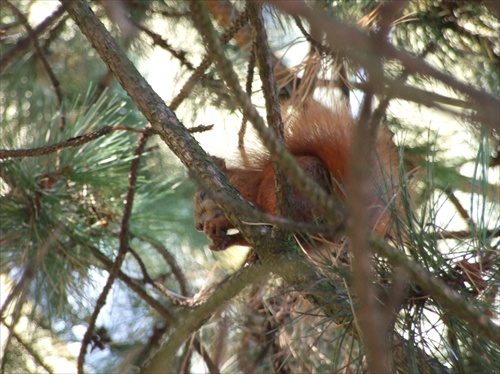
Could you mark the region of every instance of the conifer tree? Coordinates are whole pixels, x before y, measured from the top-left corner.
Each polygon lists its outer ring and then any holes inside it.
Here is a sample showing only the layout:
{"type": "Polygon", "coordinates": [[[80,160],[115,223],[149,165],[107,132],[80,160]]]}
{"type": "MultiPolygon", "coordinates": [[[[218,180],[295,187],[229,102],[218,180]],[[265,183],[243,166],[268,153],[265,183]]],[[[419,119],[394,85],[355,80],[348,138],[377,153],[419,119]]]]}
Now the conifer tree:
{"type": "MultiPolygon", "coordinates": [[[[1,0],[0,236],[2,372],[211,372],[462,372],[496,372],[500,359],[500,329],[498,325],[499,240],[500,64],[500,8],[497,1],[421,0],[390,2],[363,1],[267,2],[132,0],[91,2],[83,0],[17,2],[1,0]],[[336,222],[324,204],[325,220],[310,226],[266,215],[238,199],[235,191],[207,154],[206,134],[228,128],[228,137],[242,155],[250,149],[253,128],[283,171],[276,183],[314,187],[307,178],[296,176],[296,162],[286,157],[272,128],[279,107],[296,106],[310,97],[330,107],[346,107],[358,127],[368,124],[390,133],[399,151],[399,205],[386,203],[398,226],[391,237],[368,236],[362,244],[356,234],[365,230],[348,201],[347,221],[336,222]],[[192,197],[199,187],[208,194],[253,246],[247,254],[241,247],[214,254],[207,248],[207,239],[193,228],[192,197]],[[301,253],[293,232],[315,235],[332,232],[342,236],[345,250],[315,263],[301,253]],[[155,84],[163,76],[174,76],[166,88],[155,84]],[[162,68],[145,71],[151,60],[162,68]]],[[[353,203],[361,196],[362,179],[346,192],[353,203]]],[[[353,144],[371,143],[361,130],[353,144]]],[[[353,152],[353,160],[362,161],[362,150],[353,152]]]]}

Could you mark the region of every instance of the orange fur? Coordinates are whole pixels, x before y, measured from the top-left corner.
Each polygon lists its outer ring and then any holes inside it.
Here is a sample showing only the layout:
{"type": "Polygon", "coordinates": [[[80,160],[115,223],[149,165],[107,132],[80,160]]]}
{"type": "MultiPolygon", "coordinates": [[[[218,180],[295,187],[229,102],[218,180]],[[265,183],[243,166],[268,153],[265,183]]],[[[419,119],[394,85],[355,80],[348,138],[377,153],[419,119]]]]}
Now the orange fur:
{"type": "MultiPolygon", "coordinates": [[[[338,198],[339,213],[344,214],[345,183],[349,169],[349,156],[352,133],[354,122],[346,111],[334,112],[319,103],[310,101],[302,109],[285,116],[284,120],[286,128],[285,141],[287,147],[308,176],[312,178],[333,196],[338,198]]],[[[245,199],[267,213],[275,214],[276,210],[275,186],[273,164],[269,155],[264,153],[248,154],[248,160],[244,167],[227,167],[223,159],[214,158],[214,160],[245,199]]],[[[390,221],[386,207],[393,194],[396,179],[393,174],[397,169],[392,143],[388,137],[380,136],[377,141],[376,158],[372,165],[373,175],[370,187],[370,200],[369,212],[372,225],[376,233],[382,236],[388,234],[390,221]]],[[[213,250],[223,250],[233,245],[248,245],[241,235],[227,235],[227,231],[233,227],[213,201],[205,196],[204,191],[198,191],[195,197],[194,212],[196,229],[204,232],[213,242],[210,247],[213,250]]],[[[294,188],[291,197],[294,220],[311,223],[320,216],[318,210],[294,188]]]]}

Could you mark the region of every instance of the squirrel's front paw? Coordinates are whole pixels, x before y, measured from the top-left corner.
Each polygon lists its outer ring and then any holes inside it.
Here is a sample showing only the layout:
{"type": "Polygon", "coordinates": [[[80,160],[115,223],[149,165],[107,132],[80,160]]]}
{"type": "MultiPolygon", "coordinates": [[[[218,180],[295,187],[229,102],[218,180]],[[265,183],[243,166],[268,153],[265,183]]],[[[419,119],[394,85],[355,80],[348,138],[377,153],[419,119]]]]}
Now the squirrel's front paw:
{"type": "Polygon", "coordinates": [[[219,216],[205,222],[203,230],[206,235],[211,239],[215,241],[219,239],[224,238],[227,234],[227,230],[232,227],[231,223],[223,216],[219,216]]]}
{"type": "Polygon", "coordinates": [[[204,227],[204,231],[207,236],[212,240],[212,244],[209,245],[209,249],[216,251],[221,251],[236,245],[245,246],[249,245],[240,232],[236,230],[232,224],[223,216],[219,216],[206,222],[204,227]],[[229,230],[234,231],[229,234],[228,232],[229,230]]]}
{"type": "Polygon", "coordinates": [[[205,222],[204,227],[204,232],[213,242],[209,247],[211,250],[218,251],[224,250],[231,246],[231,238],[227,234],[228,230],[233,227],[231,223],[223,216],[219,216],[205,222]]]}

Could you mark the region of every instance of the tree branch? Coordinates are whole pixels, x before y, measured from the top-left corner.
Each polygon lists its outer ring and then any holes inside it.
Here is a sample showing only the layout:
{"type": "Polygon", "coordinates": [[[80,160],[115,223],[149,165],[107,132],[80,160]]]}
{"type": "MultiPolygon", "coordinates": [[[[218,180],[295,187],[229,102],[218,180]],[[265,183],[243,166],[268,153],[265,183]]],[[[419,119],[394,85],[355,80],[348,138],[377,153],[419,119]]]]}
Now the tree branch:
{"type": "Polygon", "coordinates": [[[181,321],[175,325],[173,332],[165,343],[160,349],[145,366],[142,370],[143,373],[150,373],[161,372],[168,367],[173,367],[172,362],[178,350],[188,337],[206,323],[209,318],[213,315],[215,311],[240,292],[247,286],[257,283],[269,274],[274,266],[269,261],[268,263],[256,264],[250,267],[246,267],[241,269],[226,280],[217,285],[217,289],[200,305],[188,311],[183,311],[181,321]]]}
{"type": "MultiPolygon", "coordinates": [[[[108,66],[122,86],[132,99],[137,107],[148,120],[153,128],[183,164],[198,175],[211,190],[224,193],[230,199],[246,204],[251,211],[252,208],[231,185],[224,174],[213,164],[212,160],[189,133],[177,118],[173,111],[167,107],[162,99],[156,94],[127,57],[89,7],[84,0],[76,0],[67,10],[80,29],[92,44],[103,60],[108,66]]],[[[242,224],[245,217],[238,216],[223,206],[221,206],[228,219],[239,227],[241,232],[249,238],[261,236],[267,229],[262,227],[258,228],[242,224]]]]}
{"type": "Polygon", "coordinates": [[[29,46],[32,42],[32,38],[37,38],[49,27],[62,16],[62,15],[66,10],[68,3],[63,4],[55,11],[37,26],[28,36],[17,41],[14,47],[13,47],[5,54],[4,54],[0,60],[0,73],[2,73],[14,60],[18,58],[24,53],[25,53],[29,46]]]}
{"type": "Polygon", "coordinates": [[[143,130],[130,128],[125,126],[107,126],[97,130],[86,134],[71,138],[65,141],[53,145],[30,149],[15,149],[11,150],[7,149],[0,149],[0,159],[11,158],[37,157],[53,153],[66,148],[76,147],[85,144],[110,133],[118,130],[144,134],[149,134],[154,133],[149,129],[145,129],[143,130]]]}
{"type": "Polygon", "coordinates": [[[183,296],[187,297],[190,295],[188,283],[180,267],[172,254],[163,246],[150,239],[147,239],[141,236],[141,239],[149,243],[164,259],[170,267],[177,280],[179,284],[180,289],[183,296]]]}
{"type": "MultiPolygon", "coordinates": [[[[176,324],[176,317],[158,301],[152,297],[139,285],[124,273],[120,269],[117,274],[118,279],[119,279],[157,312],[167,323],[169,327],[176,324]]],[[[195,336],[193,343],[195,348],[205,361],[209,369],[210,373],[217,373],[218,371],[217,367],[208,355],[207,350],[195,336]]],[[[88,246],[88,247],[96,258],[103,264],[109,273],[115,264],[110,260],[96,248],[92,246],[88,246]]],[[[158,334],[162,336],[167,332],[167,328],[160,331],[156,331],[155,339],[150,339],[151,343],[157,342],[161,339],[158,334]]]]}
{"type": "MultiPolygon", "coordinates": [[[[239,80],[230,62],[225,55],[209,16],[208,12],[203,1],[197,1],[191,0],[190,3],[193,17],[197,26],[202,34],[210,52],[216,57],[216,63],[218,71],[233,94],[235,100],[242,110],[243,114],[254,126],[258,134],[264,145],[278,162],[280,167],[290,178],[299,191],[310,198],[311,202],[319,208],[323,210],[332,225],[338,220],[334,199],[328,194],[316,183],[305,175],[303,169],[298,166],[293,156],[287,151],[285,146],[267,126],[262,118],[240,85],[239,80]]],[[[226,217],[232,222],[230,217],[226,217]]]]}
{"type": "MultiPolygon", "coordinates": [[[[12,329],[12,326],[7,323],[3,317],[1,317],[1,321],[6,327],[10,331],[12,331],[12,336],[29,354],[32,357],[36,364],[40,366],[44,369],[50,374],[55,373],[55,370],[51,366],[44,362],[44,357],[35,350],[32,345],[24,341],[22,337],[12,329]]],[[[3,347],[4,356],[2,357],[2,361],[1,365],[2,373],[4,373],[5,365],[8,361],[6,356],[8,351],[6,346],[3,347]]],[[[48,349],[47,347],[44,348],[48,349]]]]}
{"type": "MultiPolygon", "coordinates": [[[[200,78],[204,75],[203,74],[208,68],[213,61],[213,59],[211,55],[207,53],[204,57],[202,61],[198,66],[190,77],[186,82],[179,93],[172,101],[170,105],[171,110],[175,110],[191,91],[200,78]]],[[[247,12],[244,12],[234,19],[222,35],[221,34],[220,40],[222,44],[226,44],[232,37],[236,35],[241,28],[247,23],[248,16],[247,12]]]]}
{"type": "Polygon", "coordinates": [[[383,88],[384,77],[373,69],[377,61],[384,59],[398,60],[410,74],[418,74],[430,77],[463,94],[468,96],[471,108],[475,110],[474,119],[478,121],[489,131],[494,131],[498,126],[500,119],[500,99],[460,81],[443,72],[436,69],[418,57],[414,57],[404,51],[399,51],[391,44],[384,40],[377,40],[355,27],[342,23],[334,17],[325,14],[318,10],[310,8],[305,1],[284,2],[280,1],[270,1],[273,5],[291,15],[304,17],[310,23],[323,30],[326,35],[326,39],[332,50],[354,60],[363,66],[370,74],[373,80],[378,81],[378,86],[383,88]]]}
{"type": "Polygon", "coordinates": [[[409,260],[404,253],[393,248],[386,242],[372,234],[371,241],[374,246],[375,251],[380,255],[388,259],[391,264],[395,267],[400,267],[408,274],[411,279],[430,295],[438,303],[445,309],[453,313],[465,321],[482,336],[490,340],[496,344],[500,344],[500,327],[494,323],[483,311],[476,308],[462,296],[439,279],[431,274],[420,265],[409,260]]]}
{"type": "MultiPolygon", "coordinates": [[[[96,50],[141,111],[178,158],[192,171],[198,173],[206,185],[217,193],[227,193],[232,202],[243,201],[233,188],[228,187],[227,179],[213,164],[206,154],[179,121],[174,114],[152,90],[145,80],[140,75],[92,12],[86,3],[79,0],[68,11],[82,31],[93,44],[96,50]]],[[[327,314],[336,316],[336,320],[341,324],[343,318],[349,318],[350,305],[346,299],[340,307],[328,303],[334,296],[342,294],[332,285],[326,286],[315,270],[314,266],[303,259],[294,257],[277,260],[284,260],[278,266],[272,260],[261,267],[264,275],[272,268],[289,283],[302,285],[303,292],[310,292],[311,284],[324,287],[319,290],[315,288],[310,297],[314,304],[324,306],[327,314]]],[[[224,72],[224,67],[231,66],[223,55],[212,27],[207,38],[213,55],[219,58],[218,64],[222,75],[230,88],[234,90],[238,101],[244,109],[245,115],[258,123],[257,127],[266,137],[266,125],[249,102],[245,93],[239,87],[238,81],[234,75],[234,71],[224,72]]],[[[183,329],[175,332],[177,337],[171,344],[178,347],[189,333],[195,330],[213,310],[217,306],[223,301],[228,300],[231,296],[218,294],[218,296],[188,314],[188,319],[193,325],[184,324],[183,329]]],[[[230,209],[223,209],[231,221],[236,223],[249,238],[253,235],[262,236],[265,232],[261,226],[255,230],[250,226],[244,224],[245,218],[232,213],[230,209]]],[[[280,160],[285,153],[280,143],[271,138],[267,138],[266,144],[280,160]]],[[[237,289],[230,287],[228,291],[235,294],[245,286],[237,283],[237,289]]],[[[319,196],[313,191],[305,186],[303,191],[307,191],[308,196],[319,196]]],[[[315,202],[320,206],[324,201],[317,197],[315,202]]],[[[249,271],[248,282],[252,281],[253,272],[249,271]]],[[[305,180],[304,176],[295,169],[295,174],[305,180]]],[[[206,12],[201,15],[207,23],[206,12]]],[[[288,162],[294,163],[289,157],[288,162]]],[[[285,160],[282,165],[288,165],[285,160]]],[[[281,243],[274,243],[277,247],[281,243]]]]}
{"type": "Polygon", "coordinates": [[[62,131],[64,129],[66,122],[66,118],[65,111],[63,105],[63,97],[59,82],[45,56],[38,42],[37,36],[32,28],[29,24],[25,16],[15,7],[6,0],[0,0],[0,3],[4,3],[14,14],[25,28],[34,47],[36,54],[41,62],[43,66],[46,71],[50,81],[53,87],[58,101],[61,118],[60,130],[62,131]]]}
{"type": "MultiPolygon", "coordinates": [[[[268,126],[273,130],[280,141],[284,143],[285,132],[278,97],[274,72],[271,57],[271,52],[268,43],[266,30],[262,14],[261,5],[250,1],[247,6],[255,38],[254,44],[257,64],[263,89],[266,109],[268,126]]],[[[277,207],[276,214],[285,217],[291,217],[293,213],[290,202],[291,190],[291,185],[286,176],[281,170],[277,161],[273,161],[275,179],[277,207]]]]}
{"type": "Polygon", "coordinates": [[[144,150],[148,138],[148,134],[141,134],[138,140],[138,144],[134,153],[135,157],[131,162],[129,177],[129,182],[123,215],[121,224],[119,250],[112,268],[110,269],[108,278],[105,285],[98,298],[92,315],[89,320],[87,329],[82,341],[80,352],[78,357],[77,368],[79,374],[83,374],[83,367],[88,346],[94,333],[95,323],[100,312],[105,303],[112,286],[124,260],[129,247],[129,224],[134,200],[136,183],[140,162],[140,157],[144,150]]]}

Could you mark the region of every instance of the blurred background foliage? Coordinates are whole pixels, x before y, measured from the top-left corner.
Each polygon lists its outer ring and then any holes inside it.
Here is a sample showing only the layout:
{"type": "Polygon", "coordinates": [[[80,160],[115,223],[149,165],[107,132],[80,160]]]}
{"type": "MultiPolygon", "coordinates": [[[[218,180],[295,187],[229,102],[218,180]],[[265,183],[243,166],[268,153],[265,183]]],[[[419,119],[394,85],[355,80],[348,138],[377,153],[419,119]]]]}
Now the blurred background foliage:
{"type": "MultiPolygon", "coordinates": [[[[62,142],[108,126],[126,127],[129,131],[114,131],[87,143],[39,156],[0,159],[0,267],[2,283],[2,372],[74,372],[81,339],[119,247],[119,234],[131,163],[139,135],[131,130],[142,130],[147,123],[60,4],[52,1],[2,1],[0,9],[1,104],[0,111],[0,149],[32,149],[62,142]],[[46,348],[62,345],[60,357],[47,359],[46,348]],[[37,38],[37,49],[30,39],[30,32],[37,38]]],[[[457,107],[455,117],[395,99],[384,121],[401,147],[405,170],[414,180],[417,209],[406,206],[413,226],[402,228],[417,251],[409,252],[432,273],[455,283],[461,293],[498,318],[499,132],[485,134],[462,118],[463,108],[457,107]],[[437,234],[443,230],[468,232],[466,236],[443,240],[437,234]],[[458,137],[460,144],[448,142],[450,132],[458,137]],[[451,123],[452,130],[443,130],[440,121],[451,123]]],[[[218,281],[241,264],[245,255],[239,249],[215,255],[206,249],[206,238],[193,230],[192,197],[196,188],[180,164],[157,138],[151,137],[141,158],[130,227],[130,250],[122,267],[125,278],[116,281],[98,321],[86,363],[88,372],[126,372],[141,365],[168,330],[168,325],[133,287],[138,287],[169,310],[218,281]]],[[[222,372],[357,372],[366,366],[362,347],[351,336],[309,305],[278,279],[271,278],[263,285],[254,285],[218,311],[197,335],[222,372]]],[[[411,0],[390,33],[391,43],[418,56],[427,49],[426,62],[498,98],[500,75],[499,7],[492,1],[411,0]]],[[[184,1],[90,1],[92,7],[129,56],[170,104],[205,53],[184,1]],[[154,60],[156,51],[163,50],[162,61],[154,60]]],[[[404,306],[395,323],[404,336],[455,372],[495,372],[500,348],[469,330],[458,317],[448,314],[415,288],[413,300],[404,306]]],[[[237,132],[242,117],[212,65],[176,112],[185,125],[210,124],[237,132]]],[[[266,6],[265,14],[271,46],[282,65],[301,79],[306,79],[304,59],[313,49],[294,19],[266,6]]],[[[344,100],[355,113],[362,97],[363,72],[355,62],[321,54],[317,96],[321,101],[344,100]]],[[[322,0],[314,5],[346,22],[373,31],[380,2],[369,0],[355,2],[322,0]]],[[[224,46],[245,85],[250,48],[243,37],[224,46]]],[[[198,372],[206,370],[206,363],[188,342],[179,354],[176,370],[198,372]]],[[[234,15],[245,7],[243,2],[222,1],[211,10],[221,32],[228,26],[223,14],[234,15]]],[[[410,74],[408,83],[420,88],[441,90],[432,82],[410,74]]],[[[397,77],[403,70],[397,64],[385,64],[387,76],[397,77]]],[[[262,106],[260,85],[254,77],[253,100],[262,106]]],[[[462,99],[462,95],[446,91],[442,94],[462,99]]],[[[410,357],[418,360],[417,348],[410,357]]],[[[381,262],[380,273],[388,266],[381,262]]]]}

